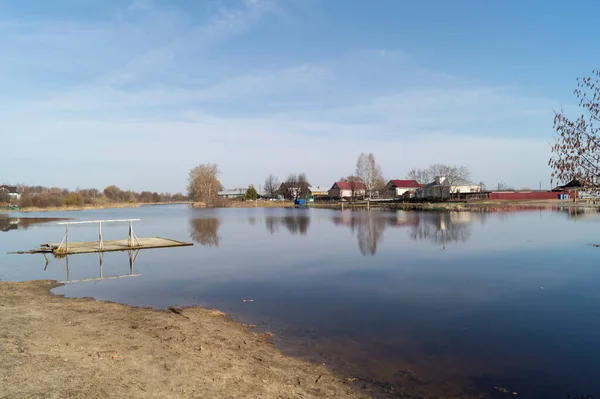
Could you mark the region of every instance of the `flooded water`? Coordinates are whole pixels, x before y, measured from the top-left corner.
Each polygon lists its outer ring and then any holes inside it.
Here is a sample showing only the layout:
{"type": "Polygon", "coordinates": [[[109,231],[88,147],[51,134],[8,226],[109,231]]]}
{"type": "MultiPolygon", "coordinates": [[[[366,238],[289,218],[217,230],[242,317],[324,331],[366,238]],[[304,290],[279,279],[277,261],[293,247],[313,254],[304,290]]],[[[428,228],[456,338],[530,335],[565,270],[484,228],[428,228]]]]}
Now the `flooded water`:
{"type": "MultiPolygon", "coordinates": [[[[579,394],[600,394],[600,264],[600,249],[588,244],[600,242],[600,216],[597,212],[535,211],[497,214],[341,211],[310,209],[189,209],[184,206],[150,206],[141,208],[43,214],[15,214],[0,219],[0,279],[5,280],[53,279],[72,282],[54,291],[72,297],[87,296],[141,306],[198,305],[220,309],[242,320],[277,333],[277,342],[287,353],[326,363],[342,375],[356,378],[357,387],[373,390],[373,396],[495,398],[510,397],[527,398],[565,398],[579,394]],[[195,242],[193,247],[144,250],[137,253],[120,252],[71,256],[67,259],[45,258],[41,255],[6,255],[11,251],[30,249],[43,243],[60,242],[65,231],[54,223],[36,224],[16,220],[22,216],[93,219],[141,218],[135,227],[138,237],[162,237],[195,242]]],[[[83,225],[69,229],[71,241],[97,240],[98,233],[95,226],[83,225]]],[[[104,239],[126,239],[127,226],[117,224],[103,226],[104,239]]]]}

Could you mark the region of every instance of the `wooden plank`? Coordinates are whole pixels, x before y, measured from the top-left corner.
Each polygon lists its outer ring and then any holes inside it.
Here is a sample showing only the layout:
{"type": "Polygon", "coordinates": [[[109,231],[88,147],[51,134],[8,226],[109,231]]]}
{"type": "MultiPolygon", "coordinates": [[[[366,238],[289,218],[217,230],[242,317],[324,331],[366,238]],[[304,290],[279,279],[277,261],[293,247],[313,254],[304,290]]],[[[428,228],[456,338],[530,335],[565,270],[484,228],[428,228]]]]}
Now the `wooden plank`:
{"type": "Polygon", "coordinates": [[[128,239],[118,240],[103,241],[102,249],[99,248],[98,241],[86,242],[69,242],[68,251],[63,248],[57,251],[60,244],[43,244],[40,252],[45,251],[49,248],[53,249],[54,253],[58,255],[79,254],[87,253],[108,252],[134,250],[158,248],[189,246],[194,244],[186,242],[164,238],[156,237],[154,238],[138,238],[139,245],[129,246],[128,239]]]}

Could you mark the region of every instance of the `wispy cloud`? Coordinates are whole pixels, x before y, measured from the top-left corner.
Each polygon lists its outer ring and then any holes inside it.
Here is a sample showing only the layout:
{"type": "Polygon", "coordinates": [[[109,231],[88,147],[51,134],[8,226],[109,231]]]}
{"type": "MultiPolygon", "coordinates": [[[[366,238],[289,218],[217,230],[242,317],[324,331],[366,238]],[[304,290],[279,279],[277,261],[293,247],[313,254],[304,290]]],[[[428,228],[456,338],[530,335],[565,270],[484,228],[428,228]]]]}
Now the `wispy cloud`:
{"type": "Polygon", "coordinates": [[[16,25],[0,21],[0,32],[6,39],[0,46],[7,59],[0,66],[0,82],[10,88],[11,98],[0,100],[0,114],[10,135],[2,141],[13,148],[26,149],[9,161],[19,181],[67,186],[116,184],[137,189],[147,188],[149,174],[158,182],[156,190],[182,191],[189,168],[200,162],[219,162],[226,185],[236,186],[259,182],[269,173],[278,173],[282,179],[291,171],[304,171],[320,185],[352,172],[356,156],[363,151],[375,152],[388,177],[403,177],[408,169],[438,162],[470,165],[475,179],[492,183],[514,179],[511,184],[522,185],[545,178],[548,153],[546,140],[553,100],[525,95],[517,88],[488,84],[445,72],[442,68],[424,67],[416,56],[395,48],[357,48],[341,54],[315,57],[260,58],[243,52],[246,38],[265,39],[258,33],[263,26],[280,20],[286,4],[267,0],[243,0],[223,6],[220,1],[192,16],[173,4],[137,0],[118,8],[108,19],[93,22],[69,21],[21,21],[16,25]],[[505,162],[507,154],[528,164],[526,175],[520,162],[505,162]],[[40,162],[50,166],[36,171],[27,165],[40,162]],[[125,167],[128,174],[117,173],[125,167]]]}

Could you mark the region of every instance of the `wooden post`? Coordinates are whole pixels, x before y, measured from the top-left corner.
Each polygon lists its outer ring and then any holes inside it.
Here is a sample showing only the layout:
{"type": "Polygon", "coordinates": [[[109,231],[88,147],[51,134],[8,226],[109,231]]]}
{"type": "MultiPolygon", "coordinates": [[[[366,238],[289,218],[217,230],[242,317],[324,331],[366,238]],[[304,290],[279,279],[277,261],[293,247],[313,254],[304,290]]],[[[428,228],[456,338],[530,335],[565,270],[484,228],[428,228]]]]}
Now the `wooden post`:
{"type": "Polygon", "coordinates": [[[132,228],[132,223],[130,220],[129,225],[129,231],[128,244],[130,247],[133,246],[132,228]]]}
{"type": "Polygon", "coordinates": [[[99,222],[99,249],[100,251],[103,249],[103,245],[102,228],[102,224],[103,223],[99,222]]]}
{"type": "Polygon", "coordinates": [[[66,251],[68,254],[68,227],[69,225],[67,224],[64,226],[66,226],[65,243],[66,251]]]}

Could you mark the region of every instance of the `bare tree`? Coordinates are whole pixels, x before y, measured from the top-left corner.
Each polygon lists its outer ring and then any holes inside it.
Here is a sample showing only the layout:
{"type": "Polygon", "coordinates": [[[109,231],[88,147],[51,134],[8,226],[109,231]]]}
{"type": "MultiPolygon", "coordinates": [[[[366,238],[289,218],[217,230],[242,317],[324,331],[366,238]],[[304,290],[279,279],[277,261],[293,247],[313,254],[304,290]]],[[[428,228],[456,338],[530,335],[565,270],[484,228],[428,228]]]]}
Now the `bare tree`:
{"type": "Polygon", "coordinates": [[[413,168],[414,169],[410,169],[407,175],[407,179],[414,180],[421,184],[425,184],[430,183],[433,179],[434,176],[431,176],[431,170],[426,168],[427,169],[423,169],[413,168]]]}
{"type": "Polygon", "coordinates": [[[220,172],[217,164],[213,163],[214,164],[202,164],[195,167],[190,171],[189,176],[188,192],[191,200],[198,202],[204,202],[208,206],[212,206],[216,199],[219,191],[223,189],[223,188],[218,178],[220,172]]]}
{"type": "Polygon", "coordinates": [[[351,194],[351,198],[352,200],[356,199],[358,193],[361,186],[361,179],[357,176],[352,176],[352,175],[345,178],[344,177],[341,181],[349,183],[350,187],[351,194]]]}
{"type": "Polygon", "coordinates": [[[553,155],[548,162],[552,170],[552,180],[556,179],[560,182],[568,182],[572,180],[577,180],[582,184],[592,187],[598,186],[600,174],[600,70],[593,70],[591,76],[577,79],[577,89],[573,92],[579,101],[579,106],[584,109],[582,115],[573,121],[564,115],[564,111],[556,112],[554,119],[555,142],[551,148],[553,155]]]}
{"type": "Polygon", "coordinates": [[[298,183],[299,179],[297,174],[291,172],[285,182],[286,192],[282,194],[286,197],[284,198],[289,198],[294,200],[297,199],[298,194],[298,183]]]}
{"type": "Polygon", "coordinates": [[[266,194],[269,198],[273,198],[277,197],[278,190],[280,185],[279,181],[277,177],[271,174],[265,179],[264,189],[266,194]]]}
{"type": "Polygon", "coordinates": [[[308,181],[307,177],[305,173],[300,173],[298,176],[298,197],[303,199],[307,199],[309,197],[310,193],[309,189],[310,185],[308,181]]]}
{"type": "Polygon", "coordinates": [[[370,199],[375,188],[377,182],[381,179],[383,179],[380,165],[376,161],[374,155],[371,153],[367,154],[365,153],[361,153],[358,158],[356,168],[356,175],[360,178],[362,182],[366,187],[367,194],[370,199]]]}
{"type": "Polygon", "coordinates": [[[434,164],[429,167],[431,175],[435,177],[445,177],[445,185],[449,186],[450,193],[451,197],[455,192],[457,186],[470,184],[470,172],[466,166],[462,166],[439,164],[434,164]]]}
{"type": "Polygon", "coordinates": [[[503,182],[498,182],[497,185],[497,190],[500,191],[504,191],[508,190],[508,186],[507,183],[503,182]]]}

